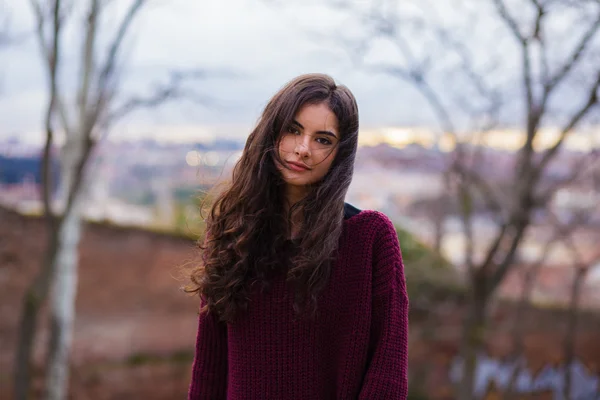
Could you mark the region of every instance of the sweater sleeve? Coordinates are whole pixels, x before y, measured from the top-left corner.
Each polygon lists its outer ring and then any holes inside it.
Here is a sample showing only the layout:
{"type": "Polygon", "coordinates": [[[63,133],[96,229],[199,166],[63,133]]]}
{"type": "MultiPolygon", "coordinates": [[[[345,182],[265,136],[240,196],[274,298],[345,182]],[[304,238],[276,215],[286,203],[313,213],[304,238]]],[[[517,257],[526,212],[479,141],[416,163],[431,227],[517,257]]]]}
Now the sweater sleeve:
{"type": "Polygon", "coordinates": [[[408,353],[408,298],[401,252],[396,231],[392,223],[385,215],[378,213],[376,232],[373,247],[372,317],[371,322],[369,345],[369,356],[367,370],[360,393],[359,399],[364,400],[383,399],[406,400],[408,393],[408,379],[407,375],[408,353]]]}
{"type": "Polygon", "coordinates": [[[215,315],[207,312],[202,312],[199,316],[199,320],[196,342],[191,381],[188,392],[188,400],[226,399],[227,383],[227,359],[228,355],[227,348],[227,327],[226,323],[219,321],[215,315]]]}

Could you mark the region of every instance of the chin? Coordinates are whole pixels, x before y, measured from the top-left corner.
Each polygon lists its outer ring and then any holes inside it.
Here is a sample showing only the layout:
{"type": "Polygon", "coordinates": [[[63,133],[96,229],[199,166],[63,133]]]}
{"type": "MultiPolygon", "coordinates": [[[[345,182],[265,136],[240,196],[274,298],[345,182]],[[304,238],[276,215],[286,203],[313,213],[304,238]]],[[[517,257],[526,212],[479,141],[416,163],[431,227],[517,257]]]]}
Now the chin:
{"type": "Polygon", "coordinates": [[[318,168],[310,171],[302,172],[298,172],[281,167],[279,171],[283,180],[287,185],[298,186],[308,186],[316,184],[320,182],[325,178],[326,174],[322,170],[318,168]]]}
{"type": "Polygon", "coordinates": [[[284,181],[287,185],[294,186],[302,187],[311,185],[315,183],[313,180],[301,179],[291,179],[284,177],[284,181]]]}

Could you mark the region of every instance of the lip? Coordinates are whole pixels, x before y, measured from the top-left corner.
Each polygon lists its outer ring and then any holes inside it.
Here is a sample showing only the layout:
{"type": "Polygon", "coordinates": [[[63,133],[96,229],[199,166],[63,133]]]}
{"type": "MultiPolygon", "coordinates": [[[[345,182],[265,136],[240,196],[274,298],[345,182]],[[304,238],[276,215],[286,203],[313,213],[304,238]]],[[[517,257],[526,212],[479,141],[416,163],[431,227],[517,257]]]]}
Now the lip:
{"type": "Polygon", "coordinates": [[[291,161],[286,161],[287,164],[290,168],[291,169],[298,172],[308,171],[311,169],[310,168],[303,164],[291,161]]]}

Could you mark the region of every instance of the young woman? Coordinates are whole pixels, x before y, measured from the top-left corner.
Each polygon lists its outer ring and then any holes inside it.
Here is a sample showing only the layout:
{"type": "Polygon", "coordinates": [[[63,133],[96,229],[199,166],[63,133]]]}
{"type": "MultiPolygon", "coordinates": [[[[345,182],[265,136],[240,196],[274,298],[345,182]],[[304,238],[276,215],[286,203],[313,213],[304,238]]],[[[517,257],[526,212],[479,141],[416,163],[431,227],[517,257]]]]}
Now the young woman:
{"type": "Polygon", "coordinates": [[[280,90],[267,105],[256,127],[248,138],[242,156],[234,170],[231,185],[215,201],[207,218],[207,234],[202,246],[202,264],[192,272],[192,291],[200,295],[201,307],[189,399],[297,399],[308,400],[331,399],[407,399],[408,302],[400,248],[394,226],[381,212],[361,210],[343,202],[352,177],[358,137],[358,111],[355,99],[349,90],[326,75],[311,74],[297,77],[280,90]]]}

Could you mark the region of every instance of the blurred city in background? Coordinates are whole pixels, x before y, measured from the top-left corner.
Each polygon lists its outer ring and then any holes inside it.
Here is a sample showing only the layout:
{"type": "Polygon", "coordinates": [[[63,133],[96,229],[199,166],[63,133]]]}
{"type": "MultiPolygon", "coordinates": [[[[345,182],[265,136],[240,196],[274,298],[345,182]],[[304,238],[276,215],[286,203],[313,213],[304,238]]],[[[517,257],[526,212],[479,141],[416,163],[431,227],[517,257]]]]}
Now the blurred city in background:
{"type": "Polygon", "coordinates": [[[600,399],[600,32],[600,4],[597,0],[291,1],[264,0],[206,1],[2,1],[0,8],[0,399],[18,398],[17,382],[24,382],[35,398],[64,398],[65,392],[49,390],[64,380],[72,399],[181,398],[186,394],[195,337],[197,301],[181,292],[180,266],[193,264],[198,256],[194,242],[204,234],[200,206],[218,183],[226,183],[263,106],[281,85],[300,73],[325,72],[350,88],[358,98],[361,125],[354,177],[346,200],[359,208],[382,210],[396,224],[404,257],[410,300],[410,399],[600,399]],[[27,357],[23,311],[32,292],[40,300],[31,353],[27,357]],[[53,315],[74,335],[64,341],[68,356],[53,358],[53,315]],[[58,287],[70,293],[75,310],[61,309],[52,298],[63,298],[58,287]],[[128,30],[111,60],[111,48],[126,22],[128,30]],[[15,373],[23,358],[32,360],[28,375],[15,373]],[[75,254],[70,270],[61,267],[61,254],[75,254]],[[53,8],[59,7],[60,30],[53,19],[53,8]],[[97,12],[93,36],[88,28],[97,12]]]}

